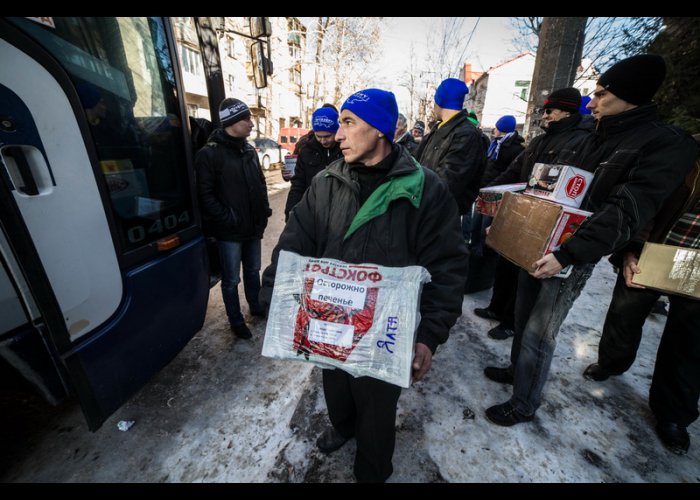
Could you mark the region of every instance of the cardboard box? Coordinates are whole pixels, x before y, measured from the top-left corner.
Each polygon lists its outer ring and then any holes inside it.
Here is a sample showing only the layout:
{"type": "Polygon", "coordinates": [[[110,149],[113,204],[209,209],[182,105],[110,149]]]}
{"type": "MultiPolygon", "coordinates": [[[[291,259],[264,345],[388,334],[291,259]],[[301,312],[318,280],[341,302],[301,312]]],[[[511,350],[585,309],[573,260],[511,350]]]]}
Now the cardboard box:
{"type": "MultiPolygon", "coordinates": [[[[506,192],[486,238],[486,243],[501,255],[529,272],[534,270],[533,264],[546,254],[557,250],[578,228],[591,213],[586,211],[547,201],[525,194],[506,192]]],[[[555,276],[566,277],[571,273],[570,265],[555,276]]]]}
{"type": "Polygon", "coordinates": [[[483,215],[491,216],[495,216],[501,201],[505,192],[522,192],[527,188],[527,183],[517,183],[515,184],[510,184],[486,187],[481,189],[478,197],[476,201],[476,210],[483,215]]]}
{"type": "Polygon", "coordinates": [[[638,264],[642,272],[633,277],[633,283],[669,293],[693,298],[700,299],[700,249],[686,248],[669,245],[651,243],[647,242],[644,247],[638,264]]]}
{"type": "Polygon", "coordinates": [[[540,163],[535,163],[525,193],[558,203],[577,208],[579,207],[594,176],[593,173],[567,165],[556,165],[540,163]]]}

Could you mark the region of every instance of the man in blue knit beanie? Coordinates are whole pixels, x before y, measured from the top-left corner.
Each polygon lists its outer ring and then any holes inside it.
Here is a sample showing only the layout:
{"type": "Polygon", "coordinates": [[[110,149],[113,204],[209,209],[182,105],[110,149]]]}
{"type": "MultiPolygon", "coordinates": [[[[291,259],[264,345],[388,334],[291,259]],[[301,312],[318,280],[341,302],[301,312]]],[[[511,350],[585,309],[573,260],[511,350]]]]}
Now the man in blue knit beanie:
{"type": "Polygon", "coordinates": [[[459,213],[464,216],[463,227],[467,229],[464,235],[465,241],[470,239],[469,230],[471,223],[471,207],[478,193],[480,180],[486,164],[486,145],[481,132],[470,120],[467,111],[463,109],[464,100],[469,90],[462,80],[447,77],[437,88],[434,99],[434,117],[441,121],[423,140],[414,154],[422,165],[434,171],[446,182],[458,205],[459,213]]]}
{"type": "MultiPolygon", "coordinates": [[[[393,93],[379,89],[365,89],[351,95],[341,107],[339,127],[335,136],[343,156],[314,177],[309,188],[290,213],[288,222],[273,253],[272,263],[264,273],[260,300],[269,307],[274,282],[279,251],[286,250],[308,257],[336,259],[355,264],[370,263],[391,267],[424,266],[430,273],[432,281],[424,286],[420,299],[421,320],[417,328],[412,365],[413,382],[418,382],[429,372],[436,347],[447,340],[449,331],[460,315],[467,262],[467,252],[458,223],[457,207],[446,186],[435,173],[420,166],[405,147],[393,143],[399,108],[393,93]]],[[[367,376],[356,378],[340,369],[324,369],[322,373],[324,394],[331,424],[315,442],[322,453],[332,453],[354,437],[357,444],[354,468],[355,479],[362,482],[383,482],[392,474],[397,402],[401,392],[401,387],[367,376]]]]}

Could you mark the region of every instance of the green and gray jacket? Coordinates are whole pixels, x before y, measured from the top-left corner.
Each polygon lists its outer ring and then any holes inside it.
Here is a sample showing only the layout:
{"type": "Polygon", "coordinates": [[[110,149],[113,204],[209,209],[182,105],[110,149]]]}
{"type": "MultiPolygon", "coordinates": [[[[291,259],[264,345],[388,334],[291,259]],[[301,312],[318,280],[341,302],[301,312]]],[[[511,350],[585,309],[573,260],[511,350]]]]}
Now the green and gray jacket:
{"type": "Polygon", "coordinates": [[[273,287],[279,250],[288,250],[304,256],[331,258],[353,263],[371,263],[386,266],[399,267],[418,265],[425,267],[431,274],[431,282],[424,286],[420,305],[421,321],[417,334],[417,341],[425,344],[434,352],[437,346],[447,340],[449,331],[461,314],[463,291],[466,279],[468,257],[458,221],[457,206],[446,185],[435,173],[420,166],[404,148],[400,148],[397,158],[383,182],[374,191],[361,207],[359,177],[343,159],[335,161],[325,171],[314,178],[310,187],[294,209],[273,253],[271,265],[264,272],[260,301],[269,307],[273,287]]]}

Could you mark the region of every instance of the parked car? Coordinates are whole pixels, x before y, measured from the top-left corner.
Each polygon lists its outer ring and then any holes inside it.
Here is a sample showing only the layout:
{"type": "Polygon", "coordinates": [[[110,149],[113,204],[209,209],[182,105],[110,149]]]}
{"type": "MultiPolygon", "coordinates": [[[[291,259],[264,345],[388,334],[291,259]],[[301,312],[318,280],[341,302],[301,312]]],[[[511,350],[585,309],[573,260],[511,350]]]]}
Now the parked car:
{"type": "Polygon", "coordinates": [[[269,170],[271,165],[281,163],[284,161],[284,154],[281,146],[275,141],[268,138],[261,137],[259,138],[249,140],[249,143],[256,149],[261,165],[264,170],[269,170]]]}

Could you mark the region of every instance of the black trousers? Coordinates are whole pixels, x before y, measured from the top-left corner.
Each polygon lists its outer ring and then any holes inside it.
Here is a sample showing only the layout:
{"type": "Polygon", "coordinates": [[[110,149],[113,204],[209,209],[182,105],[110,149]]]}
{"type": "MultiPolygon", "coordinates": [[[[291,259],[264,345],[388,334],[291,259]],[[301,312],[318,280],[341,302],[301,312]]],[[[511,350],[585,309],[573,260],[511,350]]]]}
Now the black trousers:
{"type": "MultiPolygon", "coordinates": [[[[658,419],[687,426],[698,418],[698,401],[700,397],[700,301],[677,295],[669,295],[669,309],[668,316],[658,349],[649,397],[650,408],[658,419]]],[[[599,347],[598,362],[604,368],[614,373],[622,373],[628,370],[633,363],[642,337],[643,326],[654,304],[662,293],[648,289],[634,289],[626,286],[621,272],[618,277],[607,314],[599,347]]]]}
{"type": "Polygon", "coordinates": [[[498,314],[501,319],[501,323],[505,328],[514,329],[514,322],[516,295],[518,284],[518,277],[520,268],[500,255],[496,264],[492,297],[488,308],[498,314]]]}
{"type": "Polygon", "coordinates": [[[346,437],[355,436],[357,445],[354,467],[354,473],[358,482],[385,482],[393,472],[392,460],[395,443],[395,425],[397,404],[401,391],[400,387],[369,377],[354,377],[339,369],[324,369],[322,373],[324,393],[331,423],[340,434],[346,437]]]}

